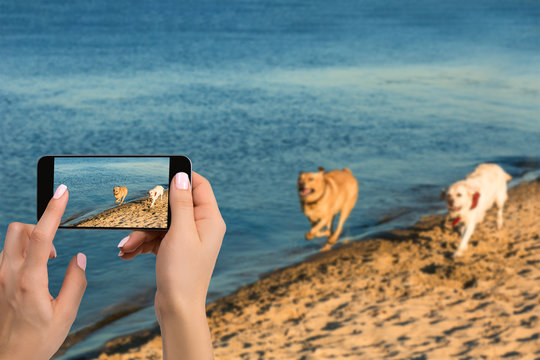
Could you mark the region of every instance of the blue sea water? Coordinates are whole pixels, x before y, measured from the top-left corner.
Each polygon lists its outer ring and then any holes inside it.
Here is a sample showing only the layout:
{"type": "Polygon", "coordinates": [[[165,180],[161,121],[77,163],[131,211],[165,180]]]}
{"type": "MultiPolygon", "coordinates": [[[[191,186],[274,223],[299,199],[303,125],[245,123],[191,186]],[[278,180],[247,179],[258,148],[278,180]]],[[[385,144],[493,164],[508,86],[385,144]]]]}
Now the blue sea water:
{"type": "MultiPolygon", "coordinates": [[[[127,157],[117,158],[100,157],[96,158],[74,157],[56,157],[54,161],[53,190],[61,184],[67,185],[69,192],[69,201],[61,221],[61,225],[70,226],[117,206],[113,192],[113,187],[125,186],[129,192],[122,203],[126,203],[143,199],[148,197],[148,191],[158,185],[164,186],[165,190],[168,186],[169,172],[169,157],[153,157],[131,158],[127,157]]],[[[129,228],[129,223],[124,225],[129,228]]]]}
{"type": "MultiPolygon", "coordinates": [[[[36,162],[44,154],[185,154],[191,158],[194,170],[210,179],[228,228],[210,287],[210,301],[256,279],[259,274],[299,261],[318,250],[322,240],[307,243],[302,238],[309,225],[300,210],[296,189],[298,171],[350,167],[360,183],[359,200],[344,229],[344,240],[359,239],[386,228],[410,225],[422,214],[443,210],[437,198],[441,188],[459,179],[481,162],[498,162],[519,181],[536,177],[540,168],[540,2],[531,0],[501,1],[360,0],[350,1],[160,1],[2,1],[0,5],[0,229],[3,234],[11,221],[35,222],[36,162]]],[[[59,291],[67,262],[80,250],[88,256],[88,285],[73,332],[120,310],[142,305],[143,310],[99,330],[63,356],[72,359],[115,336],[153,325],[152,292],[155,285],[153,256],[143,256],[127,262],[117,257],[117,242],[129,232],[88,230],[61,230],[54,239],[59,257],[49,263],[49,276],[53,295],[59,291]]]]}

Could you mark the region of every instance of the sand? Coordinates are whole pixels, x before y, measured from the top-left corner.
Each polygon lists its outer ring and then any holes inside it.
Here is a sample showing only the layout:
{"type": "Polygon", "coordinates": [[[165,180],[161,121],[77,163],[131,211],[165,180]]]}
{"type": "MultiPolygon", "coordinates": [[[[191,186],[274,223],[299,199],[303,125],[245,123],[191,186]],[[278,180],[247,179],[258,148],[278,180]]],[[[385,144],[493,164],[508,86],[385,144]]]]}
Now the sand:
{"type": "Polygon", "coordinates": [[[114,227],[137,228],[159,228],[166,229],[167,225],[168,207],[167,209],[168,199],[168,190],[163,193],[163,199],[159,198],[155,202],[153,207],[150,207],[152,201],[148,198],[123,204],[107,210],[97,215],[84,220],[73,226],[80,227],[114,227]]]}
{"type": "MultiPolygon", "coordinates": [[[[389,232],[366,241],[352,243],[313,257],[304,262],[274,272],[262,279],[208,305],[207,312],[217,359],[448,359],[531,359],[540,358],[540,181],[522,184],[510,190],[505,212],[505,228],[496,230],[495,215],[493,209],[473,235],[466,256],[455,261],[450,257],[461,239],[440,215],[425,216],[411,228],[389,232]]],[[[161,339],[155,329],[108,342],[96,357],[101,360],[161,359],[161,339]]]]}

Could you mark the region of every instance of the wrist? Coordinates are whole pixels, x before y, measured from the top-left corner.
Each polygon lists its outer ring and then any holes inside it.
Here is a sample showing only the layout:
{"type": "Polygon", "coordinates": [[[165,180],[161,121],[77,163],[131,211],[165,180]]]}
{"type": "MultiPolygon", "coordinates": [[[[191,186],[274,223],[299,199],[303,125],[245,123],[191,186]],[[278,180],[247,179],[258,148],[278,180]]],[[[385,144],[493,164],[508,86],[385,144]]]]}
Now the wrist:
{"type": "Polygon", "coordinates": [[[163,346],[163,359],[205,360],[209,360],[213,359],[213,350],[210,332],[207,321],[204,301],[189,301],[176,299],[172,301],[168,298],[161,298],[156,293],[156,313],[161,331],[163,346]]]}
{"type": "Polygon", "coordinates": [[[156,294],[155,302],[156,312],[161,316],[160,323],[162,319],[166,320],[171,318],[178,319],[191,319],[195,317],[206,316],[205,299],[184,299],[180,297],[173,298],[169,296],[165,296],[158,291],[156,294]]]}

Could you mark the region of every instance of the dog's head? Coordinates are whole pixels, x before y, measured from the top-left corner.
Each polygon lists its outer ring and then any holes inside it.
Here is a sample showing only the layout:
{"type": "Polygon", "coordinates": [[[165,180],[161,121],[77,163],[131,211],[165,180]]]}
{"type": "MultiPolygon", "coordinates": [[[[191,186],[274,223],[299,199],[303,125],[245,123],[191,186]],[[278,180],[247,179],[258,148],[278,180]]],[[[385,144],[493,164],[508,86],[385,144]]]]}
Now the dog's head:
{"type": "Polygon", "coordinates": [[[324,178],[324,168],[319,167],[317,172],[302,172],[299,174],[297,187],[299,196],[302,201],[310,202],[315,200],[321,197],[324,192],[325,185],[324,178]]]}
{"type": "Polygon", "coordinates": [[[122,188],[120,187],[114,187],[113,190],[113,192],[115,196],[119,196],[121,192],[122,188]]]}
{"type": "Polygon", "coordinates": [[[157,195],[157,191],[149,191],[148,193],[150,198],[156,197],[157,195]]]}
{"type": "MultiPolygon", "coordinates": [[[[480,192],[477,188],[472,186],[465,181],[459,181],[450,186],[444,193],[444,197],[446,201],[449,214],[458,214],[464,210],[474,209],[477,205],[480,196],[480,192]]],[[[443,195],[441,193],[441,198],[443,195]]]]}

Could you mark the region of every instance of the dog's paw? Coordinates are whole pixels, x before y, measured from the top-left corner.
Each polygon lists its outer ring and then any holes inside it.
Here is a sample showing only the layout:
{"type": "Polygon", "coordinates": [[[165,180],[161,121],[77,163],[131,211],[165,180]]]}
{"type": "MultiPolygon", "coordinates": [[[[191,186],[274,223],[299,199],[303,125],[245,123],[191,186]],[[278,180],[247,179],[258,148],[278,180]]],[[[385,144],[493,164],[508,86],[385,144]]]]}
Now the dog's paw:
{"type": "Polygon", "coordinates": [[[327,243],[327,244],[331,244],[332,245],[336,243],[338,239],[338,237],[335,232],[334,234],[329,237],[328,236],[327,243]]]}
{"type": "Polygon", "coordinates": [[[458,258],[463,256],[466,250],[467,249],[459,249],[453,254],[453,258],[458,258]]]}
{"type": "Polygon", "coordinates": [[[306,232],[305,236],[305,240],[308,241],[313,240],[315,236],[314,235],[311,231],[307,231],[309,232],[306,232]]]}
{"type": "Polygon", "coordinates": [[[325,252],[331,250],[332,245],[330,244],[325,244],[325,246],[323,246],[320,250],[320,252],[325,252]]]}

